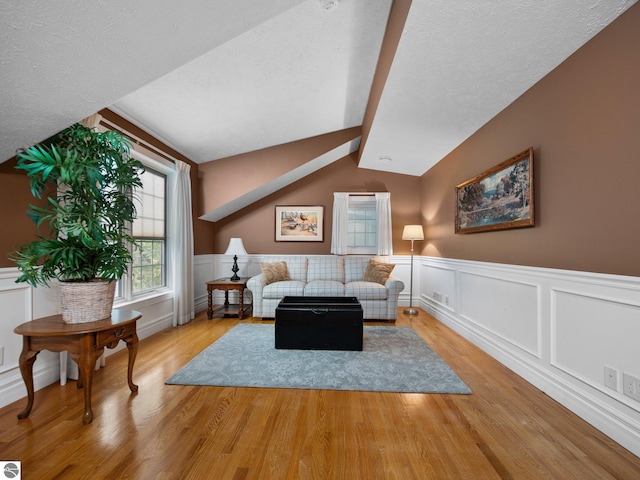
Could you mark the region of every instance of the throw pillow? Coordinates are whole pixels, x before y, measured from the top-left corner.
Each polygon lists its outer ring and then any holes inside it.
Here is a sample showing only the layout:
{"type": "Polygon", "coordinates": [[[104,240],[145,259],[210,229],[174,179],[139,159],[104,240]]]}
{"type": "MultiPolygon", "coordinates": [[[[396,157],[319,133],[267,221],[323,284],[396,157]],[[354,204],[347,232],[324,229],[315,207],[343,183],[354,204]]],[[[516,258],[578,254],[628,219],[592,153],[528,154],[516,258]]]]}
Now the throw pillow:
{"type": "Polygon", "coordinates": [[[365,271],[363,279],[365,281],[378,283],[384,285],[391,273],[395,265],[393,264],[382,263],[372,259],[370,260],[366,270],[365,271]]]}
{"type": "Polygon", "coordinates": [[[280,262],[273,262],[269,263],[265,262],[260,262],[260,267],[265,279],[265,282],[267,285],[275,282],[282,281],[286,281],[290,280],[290,278],[286,262],[282,261],[280,262]]]}

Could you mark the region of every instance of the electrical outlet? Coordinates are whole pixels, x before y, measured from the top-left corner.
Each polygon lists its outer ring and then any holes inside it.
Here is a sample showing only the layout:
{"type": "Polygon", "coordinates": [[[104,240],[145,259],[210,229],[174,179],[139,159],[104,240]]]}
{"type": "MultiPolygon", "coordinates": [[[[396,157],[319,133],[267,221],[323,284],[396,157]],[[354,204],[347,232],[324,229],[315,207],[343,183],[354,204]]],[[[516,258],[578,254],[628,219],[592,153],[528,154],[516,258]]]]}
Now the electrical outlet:
{"type": "Polygon", "coordinates": [[[444,296],[444,301],[445,305],[447,305],[448,307],[449,303],[449,296],[447,295],[444,296]]]}
{"type": "Polygon", "coordinates": [[[617,391],[618,387],[618,371],[612,367],[606,366],[605,364],[604,369],[604,385],[609,388],[617,391]]]}
{"type": "Polygon", "coordinates": [[[0,366],[4,364],[4,346],[0,346],[0,366]]]}
{"type": "Polygon", "coordinates": [[[640,379],[637,378],[627,373],[623,373],[623,394],[640,402],[640,379]]]}
{"type": "Polygon", "coordinates": [[[632,397],[635,395],[636,391],[636,383],[633,378],[628,374],[624,373],[623,376],[623,393],[628,396],[632,397]]]}

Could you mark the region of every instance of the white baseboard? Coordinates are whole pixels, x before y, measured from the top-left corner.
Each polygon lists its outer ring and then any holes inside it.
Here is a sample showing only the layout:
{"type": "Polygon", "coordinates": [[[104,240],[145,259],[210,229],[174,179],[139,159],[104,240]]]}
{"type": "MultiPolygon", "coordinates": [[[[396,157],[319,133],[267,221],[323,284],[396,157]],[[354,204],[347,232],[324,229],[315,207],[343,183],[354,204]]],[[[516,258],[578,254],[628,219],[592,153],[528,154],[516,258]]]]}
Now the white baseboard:
{"type": "MultiPolygon", "coordinates": [[[[18,367],[8,371],[1,377],[0,388],[0,408],[22,399],[26,407],[27,397],[26,387],[18,367]]],[[[56,359],[60,356],[51,354],[51,359],[38,363],[39,358],[35,362],[33,371],[34,389],[36,391],[59,380],[60,371],[59,363],[56,359]]],[[[41,352],[38,357],[42,356],[48,352],[41,352]]]]}

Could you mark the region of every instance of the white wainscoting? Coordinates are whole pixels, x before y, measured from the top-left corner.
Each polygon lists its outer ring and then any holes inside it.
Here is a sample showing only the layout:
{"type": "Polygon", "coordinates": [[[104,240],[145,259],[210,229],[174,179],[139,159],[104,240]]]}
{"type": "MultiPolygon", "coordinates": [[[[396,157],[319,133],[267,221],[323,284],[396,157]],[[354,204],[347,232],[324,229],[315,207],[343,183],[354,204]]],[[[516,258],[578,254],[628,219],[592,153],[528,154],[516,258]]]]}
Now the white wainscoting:
{"type": "MultiPolygon", "coordinates": [[[[197,255],[194,260],[194,281],[195,309],[197,313],[207,309],[208,296],[206,282],[226,277],[229,278],[233,275],[232,269],[233,263],[233,258],[229,256],[218,254],[197,255]]],[[[250,277],[260,272],[259,263],[261,257],[252,255],[250,256],[244,256],[237,261],[239,269],[238,275],[242,277],[250,277]]],[[[219,305],[224,302],[224,292],[215,290],[212,293],[213,304],[219,305]]],[[[237,292],[229,292],[229,299],[232,304],[237,302],[237,292]]]]}
{"type": "Polygon", "coordinates": [[[420,306],[537,387],[635,454],[640,456],[640,403],[622,394],[622,372],[640,378],[640,278],[429,257],[422,257],[418,260],[421,281],[420,306]],[[604,366],[614,368],[619,374],[615,390],[604,385],[604,366]]]}
{"type": "Polygon", "coordinates": [[[206,282],[218,278],[215,274],[215,261],[216,255],[210,254],[205,255],[198,255],[194,257],[194,303],[196,312],[200,312],[207,309],[207,293],[206,282]]]}
{"type": "MultiPolygon", "coordinates": [[[[15,268],[0,268],[0,347],[4,347],[3,363],[0,367],[0,408],[26,396],[26,389],[18,366],[19,356],[22,349],[22,337],[13,332],[15,327],[32,319],[52,315],[59,313],[58,298],[58,288],[54,285],[50,288],[43,287],[33,288],[23,283],[15,284],[20,272],[15,268]]],[[[170,290],[139,301],[115,304],[115,308],[125,308],[140,311],[143,315],[137,326],[137,334],[141,340],[172,325],[173,294],[170,290]]],[[[34,387],[38,390],[59,380],[66,381],[61,376],[66,370],[60,366],[60,354],[47,351],[43,351],[39,353],[33,369],[34,387]]],[[[121,341],[114,350],[105,349],[105,357],[125,347],[121,341]]],[[[73,367],[68,376],[74,378],[73,367]]],[[[127,378],[123,372],[123,382],[127,378]]]]}
{"type": "MultiPolygon", "coordinates": [[[[35,289],[24,283],[15,284],[20,272],[14,268],[1,268],[0,273],[0,327],[0,347],[4,347],[3,363],[0,367],[0,407],[7,405],[26,396],[27,392],[19,368],[19,356],[22,350],[22,337],[14,333],[14,328],[23,323],[38,317],[51,315],[57,313],[57,289],[49,289],[45,288],[35,289]]],[[[43,351],[38,356],[33,368],[34,388],[37,390],[58,380],[60,374],[59,361],[59,354],[43,351]]]]}
{"type": "Polygon", "coordinates": [[[8,276],[4,275],[0,277],[0,305],[2,305],[2,319],[0,322],[0,346],[3,350],[3,356],[0,360],[0,374],[17,367],[18,361],[22,346],[21,337],[17,335],[13,332],[14,328],[25,322],[27,318],[31,318],[31,290],[28,285],[20,284],[16,284],[9,280],[15,280],[8,276]]]}

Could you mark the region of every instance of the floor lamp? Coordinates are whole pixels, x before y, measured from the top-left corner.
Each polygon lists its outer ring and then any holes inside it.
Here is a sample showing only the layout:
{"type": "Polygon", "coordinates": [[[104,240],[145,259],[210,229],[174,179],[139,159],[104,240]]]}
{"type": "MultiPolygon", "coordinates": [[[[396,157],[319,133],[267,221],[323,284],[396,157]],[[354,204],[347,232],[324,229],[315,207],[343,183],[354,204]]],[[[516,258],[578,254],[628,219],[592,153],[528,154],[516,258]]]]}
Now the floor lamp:
{"type": "Polygon", "coordinates": [[[404,310],[404,313],[410,315],[414,315],[418,314],[418,310],[412,306],[413,285],[414,243],[415,240],[424,240],[424,236],[423,229],[421,225],[405,225],[403,231],[402,240],[411,240],[411,265],[410,288],[410,304],[408,308],[404,310]]]}

